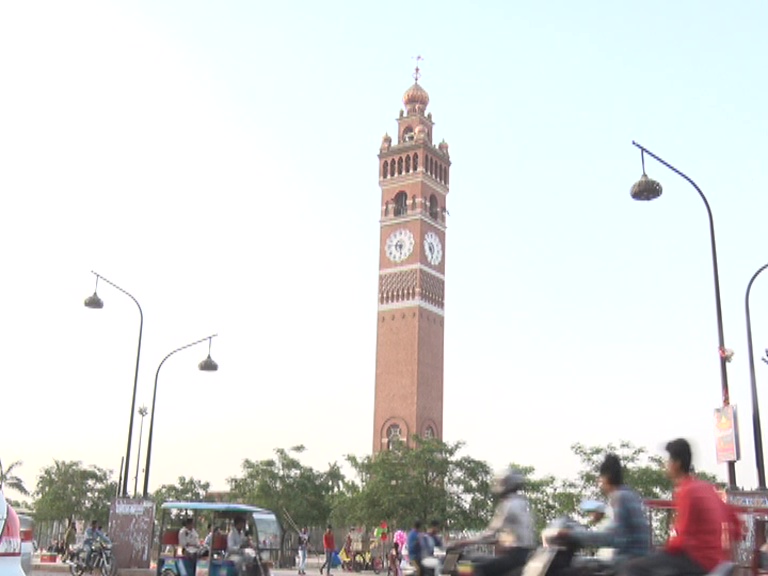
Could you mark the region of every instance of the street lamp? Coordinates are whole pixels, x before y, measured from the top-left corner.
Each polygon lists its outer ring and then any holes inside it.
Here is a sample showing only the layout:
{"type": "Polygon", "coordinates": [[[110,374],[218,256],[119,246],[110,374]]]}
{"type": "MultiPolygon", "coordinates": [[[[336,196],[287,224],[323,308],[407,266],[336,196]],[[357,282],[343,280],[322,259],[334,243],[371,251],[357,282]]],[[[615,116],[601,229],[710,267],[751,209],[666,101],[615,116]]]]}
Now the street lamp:
{"type": "Polygon", "coordinates": [[[137,306],[140,314],[140,326],[138,342],[132,399],[130,413],[129,427],[124,470],[123,468],[122,491],[123,497],[128,497],[129,464],[133,429],[137,387],[143,326],[143,312],[137,300],[129,293],[104,277],[92,271],[96,278],[96,286],[94,294],[85,299],[84,304],[87,308],[95,309],[99,309],[103,308],[104,304],[97,293],[98,283],[100,279],[112,286],[132,299],[137,306]]]}
{"type": "MultiPolygon", "coordinates": [[[[633,140],[633,145],[641,150],[641,157],[643,169],[643,173],[639,181],[632,186],[630,193],[633,199],[641,201],[649,201],[660,197],[663,189],[659,183],[647,177],[645,173],[644,155],[647,154],[689,182],[699,194],[707,210],[709,224],[714,278],[720,364],[722,402],[724,407],[730,405],[726,364],[728,360],[728,354],[724,344],[724,337],[717,256],[714,225],[712,213],[708,201],[699,187],[691,178],[645,148],[633,140]]],[[[729,487],[736,488],[735,462],[728,462],[728,471],[729,487]]]]}
{"type": "Polygon", "coordinates": [[[751,318],[749,300],[752,285],[755,280],[762,271],[768,268],[768,264],[765,264],[754,273],[748,284],[745,297],[746,320],[748,353],[749,361],[751,391],[753,411],[753,427],[756,461],[758,477],[758,489],[762,490],[766,489],[766,481],[761,428],[754,361],[753,343],[752,339],[751,318]]]}
{"type": "Polygon", "coordinates": [[[167,359],[174,354],[180,351],[205,341],[208,340],[209,344],[209,350],[207,358],[198,364],[199,371],[210,372],[218,371],[218,364],[212,359],[210,354],[212,338],[216,337],[217,333],[176,349],[171,352],[163,359],[159,365],[156,373],[153,394],[152,407],[150,419],[150,424],[144,477],[143,496],[146,500],[148,496],[148,485],[151,460],[151,456],[156,399],[158,378],[160,370],[167,359]]]}
{"type": "Polygon", "coordinates": [[[137,460],[135,477],[134,488],[134,500],[137,496],[137,488],[138,478],[140,467],[140,463],[141,443],[143,432],[143,427],[144,417],[148,414],[148,410],[146,406],[141,406],[138,410],[138,412],[141,417],[140,428],[140,432],[138,444],[137,455],[137,460]]]}

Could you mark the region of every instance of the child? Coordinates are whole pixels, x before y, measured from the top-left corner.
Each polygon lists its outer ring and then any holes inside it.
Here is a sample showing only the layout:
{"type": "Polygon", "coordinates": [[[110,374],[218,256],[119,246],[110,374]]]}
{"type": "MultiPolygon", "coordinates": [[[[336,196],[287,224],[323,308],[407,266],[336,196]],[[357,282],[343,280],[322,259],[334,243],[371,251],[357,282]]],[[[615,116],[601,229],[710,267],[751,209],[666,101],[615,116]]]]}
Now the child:
{"type": "Polygon", "coordinates": [[[399,544],[395,541],[389,554],[389,563],[388,576],[402,576],[401,561],[402,563],[402,556],[400,552],[399,544]]]}

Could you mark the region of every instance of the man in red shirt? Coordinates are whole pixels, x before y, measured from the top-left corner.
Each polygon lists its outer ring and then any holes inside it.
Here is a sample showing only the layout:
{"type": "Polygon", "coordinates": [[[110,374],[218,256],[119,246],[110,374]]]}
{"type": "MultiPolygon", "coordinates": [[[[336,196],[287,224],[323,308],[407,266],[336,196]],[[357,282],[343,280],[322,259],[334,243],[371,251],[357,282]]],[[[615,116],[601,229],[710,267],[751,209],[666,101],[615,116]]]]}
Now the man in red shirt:
{"type": "Polygon", "coordinates": [[[628,562],[622,571],[622,576],[702,576],[715,569],[720,563],[730,560],[730,551],[727,543],[735,543],[741,536],[741,524],[733,509],[723,501],[711,484],[697,479],[691,475],[692,452],[689,443],[683,439],[676,439],[665,445],[668,453],[667,474],[675,485],[673,500],[676,513],[674,532],[663,550],[647,557],[628,562]],[[727,529],[728,541],[724,541],[723,529],[727,529]]]}
{"type": "Polygon", "coordinates": [[[333,554],[335,551],[335,542],[332,530],[332,526],[329,524],[323,536],[323,544],[325,555],[325,561],[320,569],[320,573],[322,576],[323,570],[327,564],[327,575],[331,576],[331,570],[333,558],[333,554]]]}

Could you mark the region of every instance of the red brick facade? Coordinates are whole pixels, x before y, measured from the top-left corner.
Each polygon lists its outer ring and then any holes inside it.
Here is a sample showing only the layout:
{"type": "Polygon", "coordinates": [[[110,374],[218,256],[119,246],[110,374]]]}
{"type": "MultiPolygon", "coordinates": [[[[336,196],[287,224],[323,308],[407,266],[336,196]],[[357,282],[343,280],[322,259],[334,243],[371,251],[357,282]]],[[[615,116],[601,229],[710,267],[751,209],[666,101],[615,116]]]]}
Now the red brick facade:
{"type": "Polygon", "coordinates": [[[444,141],[436,146],[432,143],[433,117],[425,112],[429,101],[428,95],[417,82],[404,95],[405,110],[400,113],[396,143],[387,135],[383,138],[379,156],[379,181],[382,192],[376,375],[373,442],[374,453],[387,448],[390,436],[398,429],[401,438],[407,441],[415,435],[443,437],[443,353],[444,331],[446,199],[448,192],[450,162],[447,145],[444,141]]]}

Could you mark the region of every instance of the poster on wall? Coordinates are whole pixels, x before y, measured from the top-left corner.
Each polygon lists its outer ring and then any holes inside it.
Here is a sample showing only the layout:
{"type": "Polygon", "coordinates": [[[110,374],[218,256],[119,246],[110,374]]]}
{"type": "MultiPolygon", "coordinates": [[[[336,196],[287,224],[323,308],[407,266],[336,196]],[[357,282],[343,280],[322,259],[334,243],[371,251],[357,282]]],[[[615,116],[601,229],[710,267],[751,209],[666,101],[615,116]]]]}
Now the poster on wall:
{"type": "Polygon", "coordinates": [[[717,463],[737,462],[740,458],[740,449],[736,406],[730,405],[715,409],[715,438],[717,463]]]}
{"type": "Polygon", "coordinates": [[[113,553],[118,568],[137,568],[146,569],[150,567],[151,548],[154,525],[155,504],[150,500],[119,498],[112,502],[109,520],[109,530],[108,534],[113,543],[113,553]]]}

